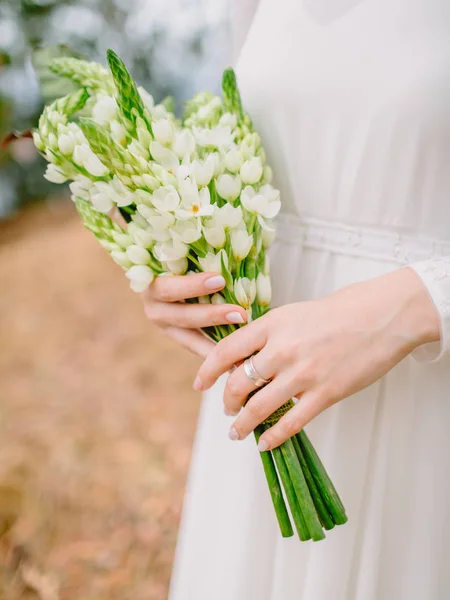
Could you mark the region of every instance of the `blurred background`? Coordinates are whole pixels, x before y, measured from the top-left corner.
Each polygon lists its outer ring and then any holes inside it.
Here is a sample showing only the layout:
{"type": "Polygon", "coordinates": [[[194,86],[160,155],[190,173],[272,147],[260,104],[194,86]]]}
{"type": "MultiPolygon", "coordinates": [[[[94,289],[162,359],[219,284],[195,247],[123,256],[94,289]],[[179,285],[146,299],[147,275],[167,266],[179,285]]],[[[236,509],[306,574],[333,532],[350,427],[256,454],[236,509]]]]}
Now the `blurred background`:
{"type": "MultiPolygon", "coordinates": [[[[190,388],[199,361],[158,334],[144,319],[139,299],[129,291],[123,274],[78,221],[64,186],[54,186],[43,180],[44,165],[29,139],[20,140],[0,150],[0,599],[37,598],[44,600],[166,600],[185,482],[200,399],[190,388]]],[[[221,70],[231,61],[227,0],[0,0],[0,140],[7,132],[34,127],[44,102],[34,68],[40,69],[54,47],[61,44],[89,58],[103,62],[107,47],[115,48],[141,83],[159,100],[171,93],[179,105],[197,89],[219,89],[221,70]]],[[[44,97],[54,93],[54,81],[45,80],[44,97]]]]}

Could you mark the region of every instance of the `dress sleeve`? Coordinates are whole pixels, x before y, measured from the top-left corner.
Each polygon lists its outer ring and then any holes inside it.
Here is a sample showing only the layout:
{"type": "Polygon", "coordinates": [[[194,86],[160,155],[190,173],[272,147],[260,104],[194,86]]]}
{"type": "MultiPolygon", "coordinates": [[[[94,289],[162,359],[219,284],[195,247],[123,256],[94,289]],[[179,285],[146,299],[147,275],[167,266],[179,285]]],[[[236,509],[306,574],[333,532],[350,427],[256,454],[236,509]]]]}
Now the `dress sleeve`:
{"type": "Polygon", "coordinates": [[[231,0],[230,5],[230,16],[231,36],[232,54],[233,62],[235,63],[238,57],[244,42],[260,0],[231,0]]]}
{"type": "Polygon", "coordinates": [[[446,256],[442,258],[427,260],[409,265],[416,273],[423,283],[440,316],[441,328],[441,338],[440,342],[431,343],[423,346],[414,351],[413,356],[419,361],[430,361],[434,362],[446,355],[450,355],[450,256],[446,256]]]}

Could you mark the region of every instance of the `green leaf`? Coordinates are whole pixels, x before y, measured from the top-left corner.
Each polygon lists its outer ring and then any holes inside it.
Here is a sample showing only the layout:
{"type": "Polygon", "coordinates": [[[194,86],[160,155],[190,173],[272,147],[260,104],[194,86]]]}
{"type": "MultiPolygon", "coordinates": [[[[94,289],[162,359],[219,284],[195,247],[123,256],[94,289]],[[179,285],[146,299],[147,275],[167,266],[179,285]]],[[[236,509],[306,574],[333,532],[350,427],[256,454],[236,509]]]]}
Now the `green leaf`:
{"type": "Polygon", "coordinates": [[[117,94],[116,99],[122,118],[124,125],[128,130],[133,132],[136,128],[136,117],[133,110],[134,109],[138,116],[142,118],[148,123],[147,112],[134,80],[123,62],[112,49],[107,50],[108,63],[114,80],[117,94]]]}

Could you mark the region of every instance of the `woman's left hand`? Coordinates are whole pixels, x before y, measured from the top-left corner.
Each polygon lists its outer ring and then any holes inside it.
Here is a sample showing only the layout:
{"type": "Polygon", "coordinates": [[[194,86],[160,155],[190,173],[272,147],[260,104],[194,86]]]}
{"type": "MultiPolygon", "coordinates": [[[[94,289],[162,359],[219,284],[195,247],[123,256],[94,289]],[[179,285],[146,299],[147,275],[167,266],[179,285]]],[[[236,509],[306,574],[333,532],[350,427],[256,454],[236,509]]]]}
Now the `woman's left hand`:
{"type": "Polygon", "coordinates": [[[229,415],[239,415],[230,429],[230,439],[244,439],[260,423],[291,398],[295,397],[299,401],[279,421],[261,436],[258,447],[261,452],[276,447],[299,431],[318,414],[333,404],[359,391],[379,379],[419,345],[439,340],[440,330],[438,314],[419,278],[410,268],[404,268],[376,278],[352,285],[321,299],[287,305],[273,310],[254,322],[238,330],[217,344],[199,370],[193,387],[198,390],[208,389],[224,373],[247,357],[254,354],[253,363],[260,376],[271,381],[246,401],[248,396],[255,389],[254,384],[246,375],[242,364],[231,373],[226,384],[224,396],[225,412],[229,415]]]}

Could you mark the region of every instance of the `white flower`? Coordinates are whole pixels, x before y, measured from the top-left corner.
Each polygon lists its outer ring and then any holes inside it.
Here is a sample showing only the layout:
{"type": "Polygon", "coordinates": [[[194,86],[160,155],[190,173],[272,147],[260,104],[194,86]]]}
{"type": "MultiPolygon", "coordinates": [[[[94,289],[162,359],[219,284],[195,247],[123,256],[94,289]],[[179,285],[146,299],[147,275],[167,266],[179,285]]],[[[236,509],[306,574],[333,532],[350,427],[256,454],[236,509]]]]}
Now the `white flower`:
{"type": "Polygon", "coordinates": [[[111,197],[111,194],[106,191],[100,191],[95,189],[91,194],[91,201],[93,205],[96,210],[102,213],[107,213],[114,207],[114,203],[111,197]]]}
{"type": "Polygon", "coordinates": [[[169,171],[175,172],[179,166],[179,160],[173,151],[167,148],[157,141],[153,141],[150,145],[150,151],[152,156],[154,160],[158,163],[165,169],[169,171]]]}
{"type": "Polygon", "coordinates": [[[59,184],[67,182],[67,178],[54,164],[49,164],[44,175],[45,178],[50,182],[59,184]]]}
{"type": "Polygon", "coordinates": [[[211,155],[201,162],[196,160],[192,162],[191,169],[192,173],[194,176],[198,185],[201,186],[207,186],[210,182],[214,174],[215,161],[211,155]]]}
{"type": "Polygon", "coordinates": [[[125,233],[120,233],[116,231],[112,231],[111,234],[115,242],[121,247],[125,249],[129,246],[133,244],[133,241],[129,235],[125,233]]]}
{"type": "Polygon", "coordinates": [[[180,259],[172,261],[168,261],[166,262],[167,266],[172,274],[175,275],[183,275],[186,273],[188,266],[188,262],[186,258],[180,258],[180,259]]]}
{"type": "MultiPolygon", "coordinates": [[[[156,162],[152,162],[151,167],[153,173],[164,186],[170,185],[177,186],[177,180],[175,176],[165,168],[156,162]]],[[[178,172],[179,166],[174,166],[173,172],[178,172]]]]}
{"type": "Polygon", "coordinates": [[[236,200],[239,196],[241,189],[241,181],[239,176],[234,177],[228,174],[224,174],[219,176],[216,181],[216,190],[220,196],[228,201],[232,201],[236,200]]]}
{"type": "Polygon", "coordinates": [[[138,86],[138,91],[145,106],[145,107],[149,110],[150,114],[154,106],[154,101],[153,96],[149,93],[141,86],[138,86]]]}
{"type": "Polygon", "coordinates": [[[275,189],[270,185],[266,183],[257,193],[252,187],[248,186],[241,192],[241,202],[245,209],[250,212],[266,218],[274,218],[278,213],[281,206],[281,202],[279,198],[279,191],[275,189]]]}
{"type": "Polygon", "coordinates": [[[136,245],[132,245],[126,248],[126,252],[127,256],[133,264],[140,265],[145,265],[149,263],[150,256],[147,250],[140,246],[136,245]]]}
{"type": "Polygon", "coordinates": [[[257,150],[261,144],[261,139],[259,135],[255,131],[254,133],[250,133],[245,136],[240,145],[241,151],[245,160],[250,159],[254,156],[257,150]]]}
{"type": "Polygon", "coordinates": [[[263,171],[261,160],[259,157],[254,157],[244,162],[240,170],[240,176],[243,183],[248,184],[255,184],[261,179],[263,171]]]}
{"type": "Polygon", "coordinates": [[[246,230],[235,230],[231,232],[231,246],[234,258],[239,261],[243,260],[247,257],[253,244],[253,235],[248,235],[246,230]]]}
{"type": "Polygon", "coordinates": [[[176,156],[181,159],[186,156],[190,156],[195,150],[195,140],[193,134],[188,130],[185,129],[181,131],[176,133],[174,140],[172,144],[172,149],[176,156]]]}
{"type": "Polygon", "coordinates": [[[126,275],[130,282],[130,287],[133,291],[138,292],[142,292],[146,290],[154,279],[154,274],[150,267],[146,265],[134,265],[127,271],[126,275]]]}
{"type": "Polygon", "coordinates": [[[178,207],[180,203],[180,199],[179,195],[177,191],[172,185],[161,187],[154,191],[151,197],[152,204],[161,212],[167,212],[174,211],[178,207]]]}
{"type": "Polygon", "coordinates": [[[116,119],[117,113],[117,104],[114,98],[109,96],[103,96],[96,102],[92,109],[92,119],[97,123],[102,126],[106,125],[112,121],[116,119]]]}
{"type": "Polygon", "coordinates": [[[152,191],[156,190],[160,185],[160,182],[154,177],[146,173],[142,175],[143,182],[146,187],[152,191]]]}
{"type": "Polygon", "coordinates": [[[158,260],[164,262],[175,261],[186,257],[189,251],[189,247],[185,243],[178,239],[172,239],[165,242],[156,244],[153,251],[158,260]]]}
{"type": "Polygon", "coordinates": [[[110,123],[111,134],[114,140],[121,145],[126,144],[127,134],[126,130],[120,122],[115,120],[110,123]]]}
{"type": "Polygon", "coordinates": [[[125,251],[115,250],[111,252],[110,253],[110,254],[113,260],[122,267],[126,269],[128,269],[132,266],[132,262],[129,259],[125,251]]]}
{"type": "Polygon", "coordinates": [[[202,235],[200,219],[196,218],[197,219],[191,220],[176,221],[174,226],[171,228],[171,232],[173,239],[178,239],[182,241],[187,244],[191,244],[199,240],[202,235]]]}
{"type": "Polygon", "coordinates": [[[223,173],[224,169],[224,165],[220,155],[218,152],[214,152],[210,154],[209,154],[208,158],[214,163],[214,176],[216,177],[222,173],[223,173]]]}
{"type": "Polygon", "coordinates": [[[211,304],[216,305],[222,304],[226,304],[226,301],[224,297],[219,293],[216,293],[212,295],[211,300],[211,304]]]}
{"type": "Polygon", "coordinates": [[[71,192],[75,198],[80,198],[86,200],[90,200],[90,192],[94,186],[93,182],[89,179],[84,177],[80,177],[79,179],[70,183],[69,187],[71,192]]]}
{"type": "Polygon", "coordinates": [[[129,235],[132,239],[135,244],[143,248],[151,248],[153,244],[153,238],[151,233],[149,229],[145,229],[140,227],[134,222],[130,222],[127,227],[127,231],[129,235]]]}
{"type": "MultiPolygon", "coordinates": [[[[175,216],[171,213],[159,213],[154,209],[152,214],[147,213],[146,219],[151,228],[151,234],[155,241],[160,242],[165,242],[170,240],[170,232],[169,230],[175,222],[175,216]]],[[[142,215],[141,208],[144,205],[139,205],[139,210],[142,215]]],[[[150,211],[153,210],[148,207],[145,208],[150,211]]]]}
{"type": "Polygon", "coordinates": [[[219,124],[223,126],[228,126],[232,129],[235,129],[237,125],[237,117],[235,114],[227,112],[222,115],[219,120],[219,124]]]}
{"type": "Polygon", "coordinates": [[[223,149],[226,149],[232,145],[234,136],[229,126],[224,126],[218,125],[210,129],[194,127],[193,130],[194,135],[198,144],[203,147],[215,147],[223,149]]]}
{"type": "Polygon", "coordinates": [[[168,144],[173,141],[174,135],[174,127],[172,121],[169,119],[160,119],[162,120],[152,122],[152,129],[155,140],[163,144],[168,144]]]}
{"type": "Polygon", "coordinates": [[[214,219],[210,219],[208,223],[204,225],[203,230],[203,234],[206,240],[212,247],[216,249],[220,249],[224,247],[226,242],[226,236],[224,228],[214,219]]]}
{"type": "Polygon", "coordinates": [[[271,246],[275,239],[275,229],[269,229],[263,228],[261,235],[262,243],[263,247],[267,249],[267,248],[271,246]]]}
{"type": "Polygon", "coordinates": [[[209,272],[222,273],[222,259],[225,266],[228,270],[228,256],[223,248],[216,254],[208,252],[205,257],[199,257],[199,262],[201,267],[204,272],[209,272]]]}
{"type": "Polygon", "coordinates": [[[226,204],[221,207],[215,206],[214,218],[216,222],[220,223],[226,230],[236,228],[239,224],[243,223],[243,215],[241,206],[237,206],[235,207],[230,204],[226,204]]]}
{"type": "Polygon", "coordinates": [[[128,151],[132,153],[133,155],[142,157],[146,160],[148,160],[150,156],[149,150],[142,145],[137,140],[133,140],[127,147],[128,151]]]}
{"type": "Polygon", "coordinates": [[[61,134],[58,138],[58,147],[61,153],[66,156],[70,156],[72,154],[76,144],[75,136],[68,134],[61,134]]]}
{"type": "Polygon", "coordinates": [[[255,280],[251,280],[246,277],[234,280],[234,293],[236,298],[238,302],[243,308],[248,309],[250,308],[255,298],[256,294],[256,284],[255,280]]]}
{"type": "Polygon", "coordinates": [[[100,177],[108,173],[108,169],[92,151],[88,144],[83,144],[75,146],[73,153],[73,159],[76,164],[83,167],[92,175],[96,177],[100,177]]]}
{"type": "Polygon", "coordinates": [[[269,276],[262,273],[259,273],[256,280],[257,297],[258,303],[262,306],[268,306],[271,301],[272,292],[271,285],[271,280],[269,276]]]}
{"type": "Polygon", "coordinates": [[[208,216],[212,215],[214,210],[213,206],[210,202],[210,195],[208,187],[203,187],[199,191],[195,178],[189,177],[179,182],[179,191],[182,199],[181,206],[175,211],[178,218],[185,219],[195,216],[208,216]]]}
{"type": "Polygon", "coordinates": [[[227,152],[225,156],[224,161],[225,166],[230,172],[235,173],[239,171],[243,163],[243,159],[242,154],[237,148],[233,148],[227,152]]]}

